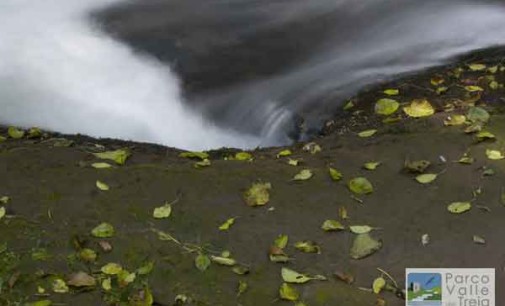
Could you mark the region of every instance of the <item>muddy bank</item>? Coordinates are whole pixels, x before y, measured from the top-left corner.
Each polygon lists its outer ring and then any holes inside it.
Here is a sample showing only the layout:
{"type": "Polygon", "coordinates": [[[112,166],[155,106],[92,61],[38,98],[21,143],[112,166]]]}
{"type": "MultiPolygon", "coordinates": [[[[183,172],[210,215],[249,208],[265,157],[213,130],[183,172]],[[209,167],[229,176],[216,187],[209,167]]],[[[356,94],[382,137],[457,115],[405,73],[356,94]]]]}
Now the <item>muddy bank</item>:
{"type": "MultiPolygon", "coordinates": [[[[465,63],[372,88],[352,99],[343,115],[326,124],[325,134],[313,140],[322,150],[305,150],[305,142],[284,148],[270,148],[251,151],[252,160],[235,160],[236,150],[225,149],[209,152],[210,165],[200,160],[182,157],[179,150],[153,145],[48,133],[13,139],[4,128],[0,134],[7,137],[0,145],[0,197],[4,196],[6,214],[0,220],[0,304],[11,305],[47,300],[56,305],[176,305],[185,300],[187,305],[294,305],[291,301],[280,300],[279,289],[284,281],[280,274],[283,267],[311,275],[322,275],[328,279],[290,285],[299,293],[298,301],[310,305],[398,305],[405,305],[400,293],[404,286],[404,269],[408,267],[491,267],[497,269],[497,289],[505,283],[504,265],[505,251],[503,244],[505,209],[501,200],[505,175],[505,160],[491,160],[486,152],[493,150],[504,153],[505,115],[502,110],[505,69],[500,56],[485,61],[471,58],[467,64],[482,64],[471,68],[465,63]],[[358,235],[349,230],[350,225],[369,225],[374,229],[368,234],[383,245],[379,250],[361,259],[353,259],[349,253],[358,235]],[[246,205],[244,193],[257,181],[271,183],[267,205],[253,207],[246,205]],[[405,170],[405,160],[428,160],[431,164],[425,173],[439,174],[433,182],[422,184],[415,180],[417,174],[405,170]],[[428,99],[435,113],[421,118],[411,118],[402,108],[411,106],[412,99],[428,99]],[[268,255],[280,234],[290,238],[282,251],[291,259],[288,263],[273,263],[268,255]],[[383,97],[400,102],[398,110],[388,117],[374,112],[376,101],[383,97]],[[373,185],[373,193],[362,195],[349,191],[348,182],[355,177],[364,177],[373,185]],[[123,165],[92,154],[126,148],[130,154],[123,165]],[[321,253],[304,253],[293,245],[300,241],[317,242],[321,253]],[[448,205],[454,202],[470,202],[471,209],[461,214],[449,213],[448,205]],[[102,223],[110,224],[114,230],[112,237],[98,237],[92,230],[102,223]],[[94,285],[74,286],[76,272],[83,272],[93,279],[94,285]],[[387,279],[388,286],[376,294],[371,291],[372,281],[381,276],[387,279]],[[464,133],[477,123],[495,137],[479,138],[477,133],[464,133]],[[325,232],[321,227],[328,218],[340,222],[342,230],[325,232]],[[169,217],[154,219],[153,211],[172,202],[169,217]],[[215,259],[209,267],[198,269],[194,260],[200,255],[215,259]],[[307,180],[295,181],[293,177],[306,168],[314,175],[307,180]],[[343,173],[340,180],[331,179],[329,166],[343,173]],[[375,170],[364,169],[364,163],[381,162],[375,170]],[[220,226],[231,217],[234,221],[227,230],[219,230],[220,226]],[[371,137],[358,137],[359,132],[376,129],[371,137]],[[125,272],[111,271],[109,263],[117,263],[125,272]],[[93,163],[110,163],[110,168],[96,169],[93,163]],[[399,89],[397,96],[384,94],[386,89],[399,89]],[[354,280],[350,285],[342,280],[342,275],[350,275],[354,280]],[[278,157],[279,152],[290,149],[291,155],[278,157]],[[239,294],[239,283],[247,283],[247,288],[239,294]],[[484,123],[480,109],[491,116],[484,123]],[[429,243],[421,243],[422,235],[429,235],[429,243]],[[297,167],[288,163],[290,159],[299,161],[297,167]],[[393,281],[377,268],[387,271],[393,281]],[[480,115],[475,117],[476,106],[480,115]]],[[[497,302],[505,299],[504,292],[497,291],[497,302]]]]}

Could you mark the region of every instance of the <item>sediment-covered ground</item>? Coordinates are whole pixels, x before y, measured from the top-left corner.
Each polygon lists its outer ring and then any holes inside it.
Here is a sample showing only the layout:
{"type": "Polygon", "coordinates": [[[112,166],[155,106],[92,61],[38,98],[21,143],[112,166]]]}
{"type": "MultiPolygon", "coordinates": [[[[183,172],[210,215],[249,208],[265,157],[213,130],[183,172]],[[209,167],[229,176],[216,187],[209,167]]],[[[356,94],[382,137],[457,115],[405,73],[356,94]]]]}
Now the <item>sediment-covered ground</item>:
{"type": "MultiPolygon", "coordinates": [[[[342,114],[326,124],[323,135],[308,143],[244,152],[228,149],[182,155],[179,150],[154,145],[40,132],[35,130],[1,129],[0,150],[0,305],[9,305],[160,305],[404,305],[404,276],[406,267],[496,267],[498,289],[504,282],[505,247],[503,243],[505,211],[505,116],[503,112],[505,71],[503,57],[467,58],[458,65],[442,68],[369,89],[350,100],[342,114]]],[[[497,290],[497,302],[505,300],[505,292],[497,290]]]]}

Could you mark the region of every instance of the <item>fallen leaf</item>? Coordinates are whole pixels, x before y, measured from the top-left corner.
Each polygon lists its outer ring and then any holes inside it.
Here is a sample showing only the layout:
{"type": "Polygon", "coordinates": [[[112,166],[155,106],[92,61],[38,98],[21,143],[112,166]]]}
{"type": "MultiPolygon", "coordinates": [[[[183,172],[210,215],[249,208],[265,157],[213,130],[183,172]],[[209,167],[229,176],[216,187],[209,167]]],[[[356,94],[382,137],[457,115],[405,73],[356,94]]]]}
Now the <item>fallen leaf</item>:
{"type": "Polygon", "coordinates": [[[309,142],[311,143],[308,143],[303,146],[303,150],[306,151],[310,152],[311,154],[315,154],[323,150],[321,148],[317,143],[313,142],[309,142]]]}
{"type": "Polygon", "coordinates": [[[270,183],[266,183],[258,182],[258,183],[251,184],[253,185],[244,193],[244,199],[248,206],[261,206],[267,204],[269,201],[269,191],[272,187],[270,183]]]}
{"type": "Polygon", "coordinates": [[[199,169],[211,166],[211,161],[209,159],[205,159],[201,161],[199,161],[194,163],[193,167],[197,169],[199,169]]]}
{"type": "Polygon", "coordinates": [[[342,272],[338,271],[334,273],[334,276],[340,280],[348,284],[352,284],[354,281],[354,276],[348,273],[344,272],[342,272]]]}
{"type": "Polygon", "coordinates": [[[358,133],[358,136],[362,138],[365,138],[370,137],[376,134],[377,132],[377,130],[375,129],[368,129],[370,130],[365,130],[358,133]]]}
{"type": "Polygon", "coordinates": [[[92,167],[96,169],[105,169],[113,167],[109,164],[104,162],[98,162],[100,163],[95,163],[91,164],[92,167]]]}
{"type": "Polygon", "coordinates": [[[375,105],[375,112],[376,114],[388,116],[394,113],[398,110],[400,104],[395,100],[386,98],[377,101],[375,105]]]}
{"type": "Polygon", "coordinates": [[[288,160],[288,164],[292,166],[298,166],[298,165],[300,161],[296,159],[293,159],[289,158],[288,160]]]}
{"type": "Polygon", "coordinates": [[[39,301],[23,304],[26,306],[50,306],[52,305],[52,301],[50,300],[39,300],[39,301]]]}
{"type": "Polygon", "coordinates": [[[69,289],[67,285],[64,280],[58,278],[54,280],[52,284],[52,288],[55,293],[65,293],[69,292],[69,289]]]}
{"type": "Polygon", "coordinates": [[[313,177],[313,172],[309,169],[305,169],[303,170],[302,170],[297,174],[293,177],[293,181],[294,180],[298,181],[307,180],[313,177]]]}
{"type": "Polygon", "coordinates": [[[289,239],[287,235],[280,235],[275,239],[274,244],[275,246],[281,249],[284,249],[287,245],[289,239]]]}
{"type": "Polygon", "coordinates": [[[379,277],[375,279],[372,286],[373,291],[375,294],[379,294],[384,288],[386,285],[386,281],[383,277],[379,277]]]}
{"type": "Polygon", "coordinates": [[[98,242],[99,245],[104,252],[108,252],[112,251],[112,246],[108,241],[102,240],[98,242]]]}
{"type": "Polygon", "coordinates": [[[478,63],[472,63],[474,64],[469,64],[468,66],[471,71],[481,71],[486,69],[487,68],[486,65],[478,63]]]}
{"type": "Polygon", "coordinates": [[[340,221],[334,220],[325,220],[322,225],[321,228],[325,231],[338,231],[346,229],[344,228],[346,227],[339,222],[340,221]]]}
{"type": "Polygon", "coordinates": [[[435,111],[432,105],[425,99],[419,99],[417,100],[413,100],[410,105],[403,108],[403,110],[407,115],[411,117],[416,118],[424,117],[433,115],[435,111]]]}
{"type": "Polygon", "coordinates": [[[486,153],[487,157],[492,160],[500,160],[505,158],[505,157],[501,151],[488,149],[487,148],[486,153]]]}
{"type": "Polygon", "coordinates": [[[401,92],[397,89],[387,89],[382,92],[385,94],[391,96],[399,95],[399,92],[401,92]]]}
{"type": "Polygon", "coordinates": [[[277,158],[284,157],[292,155],[292,151],[288,149],[287,149],[280,151],[276,156],[277,158]]]}
{"type": "Polygon", "coordinates": [[[107,263],[107,264],[101,267],[101,270],[104,274],[109,275],[116,275],[124,269],[119,264],[115,263],[107,263]]]}
{"type": "Polygon", "coordinates": [[[423,246],[425,246],[429,244],[430,240],[430,236],[427,234],[423,234],[421,237],[421,242],[423,246]]]}
{"type": "Polygon", "coordinates": [[[498,70],[498,66],[491,66],[493,67],[489,67],[488,70],[489,72],[493,74],[497,72],[498,70]]]}
{"type": "Polygon", "coordinates": [[[293,287],[286,283],[283,283],[280,288],[279,290],[279,294],[281,299],[290,301],[294,301],[298,300],[300,295],[298,291],[293,287]]]}
{"type": "Polygon", "coordinates": [[[134,273],[130,273],[129,271],[122,269],[117,275],[118,282],[120,286],[120,287],[124,287],[131,283],[136,279],[136,274],[134,273]]]}
{"type": "Polygon", "coordinates": [[[158,207],[155,208],[153,212],[153,217],[157,219],[160,219],[167,218],[171,215],[172,209],[172,207],[170,203],[165,203],[165,205],[158,207]]]}
{"type": "Polygon", "coordinates": [[[472,206],[470,202],[454,202],[450,204],[449,204],[447,208],[449,212],[456,214],[460,214],[470,210],[472,206]]]}
{"type": "Polygon", "coordinates": [[[484,108],[480,107],[476,107],[474,106],[469,109],[466,116],[469,121],[473,123],[478,123],[482,124],[488,122],[490,118],[490,115],[484,108]]]}
{"type": "Polygon", "coordinates": [[[247,290],[248,286],[247,282],[240,280],[239,280],[237,292],[237,296],[240,296],[241,295],[247,290]]]}
{"type": "Polygon", "coordinates": [[[382,241],[373,239],[369,233],[362,234],[356,235],[350,250],[350,257],[354,259],[361,259],[373,254],[382,248],[382,241]]]}
{"type": "Polygon", "coordinates": [[[485,90],[482,87],[474,85],[469,85],[464,87],[468,92],[480,92],[485,90]]]}
{"type": "Polygon", "coordinates": [[[112,288],[111,282],[111,278],[107,278],[103,280],[101,284],[102,288],[106,291],[110,291],[112,288]]]}
{"type": "Polygon", "coordinates": [[[288,268],[283,267],[281,270],[281,275],[283,279],[286,283],[296,283],[300,284],[305,283],[313,279],[313,278],[307,276],[303,274],[301,274],[295,271],[288,268]]]}
{"type": "Polygon", "coordinates": [[[154,268],[154,263],[153,261],[149,261],[142,266],[137,269],[137,273],[140,275],[147,275],[151,273],[154,268]]]}
{"type": "Polygon", "coordinates": [[[10,197],[6,196],[2,196],[1,198],[0,196],[0,203],[5,205],[9,203],[10,201],[10,197]]]}
{"type": "Polygon", "coordinates": [[[352,233],[357,234],[363,234],[368,233],[374,229],[373,227],[366,225],[351,225],[353,226],[349,226],[349,229],[352,233]]]}
{"type": "Polygon", "coordinates": [[[6,215],[6,211],[5,207],[0,207],[0,219],[1,219],[6,215]]]}
{"type": "Polygon", "coordinates": [[[438,76],[433,77],[430,81],[430,83],[434,86],[438,86],[444,83],[445,81],[442,77],[438,76]]]}
{"type": "Polygon", "coordinates": [[[222,265],[229,266],[233,266],[236,264],[236,260],[235,260],[231,258],[216,256],[211,256],[211,260],[216,263],[222,265]]]}
{"type": "Polygon", "coordinates": [[[459,163],[464,164],[472,164],[475,160],[474,158],[465,153],[458,161],[459,163]]]}
{"type": "Polygon", "coordinates": [[[240,161],[249,161],[253,160],[253,155],[247,152],[238,152],[237,154],[236,152],[234,159],[240,161]]]}
{"type": "Polygon", "coordinates": [[[12,126],[8,128],[8,132],[7,132],[9,136],[10,137],[14,139],[20,139],[24,137],[25,133],[23,130],[22,130],[12,126]]]}
{"type": "Polygon", "coordinates": [[[211,261],[209,257],[201,253],[195,258],[195,265],[197,269],[203,272],[203,271],[207,270],[211,263],[211,261]]]}
{"type": "Polygon", "coordinates": [[[343,110],[348,110],[354,107],[355,106],[353,102],[351,101],[349,101],[344,105],[343,110]]]}
{"type": "Polygon", "coordinates": [[[489,84],[489,87],[493,90],[495,90],[499,88],[500,86],[500,84],[499,83],[495,81],[491,81],[489,84]]]}
{"type": "Polygon", "coordinates": [[[405,168],[411,172],[423,173],[431,164],[429,161],[425,160],[418,160],[414,161],[405,161],[405,168]]]}
{"type": "Polygon", "coordinates": [[[415,180],[418,182],[422,184],[427,184],[433,182],[436,178],[437,180],[438,175],[436,174],[430,173],[426,173],[428,174],[421,174],[415,177],[415,180]]]}
{"type": "Polygon", "coordinates": [[[373,171],[374,170],[380,165],[381,165],[381,162],[368,162],[363,165],[363,166],[365,169],[373,171]]]}
{"type": "Polygon", "coordinates": [[[224,231],[228,230],[234,223],[235,222],[235,218],[230,218],[226,220],[223,224],[219,226],[219,230],[224,231]]]}
{"type": "Polygon", "coordinates": [[[315,253],[320,254],[321,252],[321,250],[319,246],[315,242],[311,241],[299,241],[294,244],[294,247],[299,250],[306,253],[315,253]]]}
{"type": "Polygon", "coordinates": [[[464,115],[456,114],[452,114],[445,120],[444,121],[444,125],[449,126],[456,126],[464,124],[466,121],[466,116],[464,115]]]}
{"type": "Polygon", "coordinates": [[[344,206],[340,206],[339,209],[338,214],[339,212],[339,217],[344,220],[349,218],[347,210],[344,206]]]}
{"type": "Polygon", "coordinates": [[[329,171],[330,177],[331,177],[333,181],[338,181],[342,179],[343,175],[342,173],[337,170],[333,168],[329,167],[329,171]]]}
{"type": "Polygon", "coordinates": [[[108,223],[101,223],[101,224],[94,228],[91,232],[91,234],[95,237],[101,238],[105,238],[112,237],[114,234],[114,229],[112,225],[108,223]]]}
{"type": "Polygon", "coordinates": [[[27,137],[31,139],[36,138],[38,138],[42,136],[42,132],[39,128],[35,127],[33,127],[28,130],[28,135],[27,137]]]}
{"type": "Polygon", "coordinates": [[[93,250],[88,248],[83,248],[85,249],[81,249],[78,254],[80,259],[83,261],[88,262],[93,262],[95,261],[97,257],[97,253],[93,250]]]}
{"type": "Polygon", "coordinates": [[[204,152],[183,152],[179,154],[180,157],[194,159],[199,159],[204,160],[209,158],[209,154],[204,152]]]}
{"type": "Polygon", "coordinates": [[[120,165],[124,165],[127,159],[130,155],[131,155],[129,151],[125,149],[120,149],[113,151],[109,151],[98,153],[93,153],[93,155],[97,157],[97,158],[111,160],[115,162],[120,165]]]}
{"type": "Polygon", "coordinates": [[[102,182],[98,180],[96,182],[96,187],[100,190],[105,191],[107,191],[111,188],[108,185],[103,182],[102,182]]]}
{"type": "Polygon", "coordinates": [[[486,240],[482,237],[477,235],[474,235],[473,238],[473,242],[477,244],[486,244],[486,240]]]}
{"type": "Polygon", "coordinates": [[[366,178],[362,177],[358,177],[350,180],[348,184],[349,189],[356,194],[368,194],[373,192],[373,187],[371,183],[366,178]]]}
{"type": "Polygon", "coordinates": [[[250,271],[250,269],[249,268],[244,266],[237,265],[232,268],[232,270],[233,272],[238,275],[245,275],[249,273],[250,271]]]}
{"type": "Polygon", "coordinates": [[[441,87],[437,87],[436,89],[436,93],[440,95],[444,93],[448,90],[448,87],[442,86],[441,87]]]}
{"type": "Polygon", "coordinates": [[[495,135],[487,131],[481,131],[476,134],[476,137],[479,142],[487,140],[494,140],[496,139],[495,135]]]}
{"type": "Polygon", "coordinates": [[[74,287],[91,287],[96,285],[96,281],[93,277],[86,273],[81,271],[79,271],[79,272],[71,274],[68,279],[67,284],[74,287]]]}

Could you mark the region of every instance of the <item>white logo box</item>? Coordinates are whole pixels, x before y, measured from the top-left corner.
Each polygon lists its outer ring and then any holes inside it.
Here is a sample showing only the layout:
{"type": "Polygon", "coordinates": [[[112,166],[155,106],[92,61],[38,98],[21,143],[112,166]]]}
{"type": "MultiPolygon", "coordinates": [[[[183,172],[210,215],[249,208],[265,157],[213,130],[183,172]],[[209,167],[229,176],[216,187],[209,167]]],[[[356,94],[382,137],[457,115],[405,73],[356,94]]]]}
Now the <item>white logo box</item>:
{"type": "Polygon", "coordinates": [[[495,269],[469,268],[410,268],[406,270],[406,306],[495,306],[495,269]]]}

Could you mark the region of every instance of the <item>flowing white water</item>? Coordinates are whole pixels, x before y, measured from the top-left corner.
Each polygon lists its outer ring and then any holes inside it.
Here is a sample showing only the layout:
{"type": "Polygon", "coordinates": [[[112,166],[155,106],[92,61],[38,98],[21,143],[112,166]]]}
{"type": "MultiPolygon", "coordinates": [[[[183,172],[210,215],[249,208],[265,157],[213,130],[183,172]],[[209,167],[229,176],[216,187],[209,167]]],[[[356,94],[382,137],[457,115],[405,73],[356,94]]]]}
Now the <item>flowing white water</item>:
{"type": "Polygon", "coordinates": [[[133,53],[129,47],[110,38],[93,27],[88,17],[90,11],[120,0],[80,0],[76,1],[60,0],[1,0],[0,5],[0,123],[27,127],[35,126],[66,133],[80,133],[100,137],[111,137],[158,143],[186,149],[206,149],[226,146],[253,147],[259,144],[259,139],[214,127],[198,115],[186,109],[182,104],[178,81],[168,67],[150,58],[133,53]]]}
{"type": "MultiPolygon", "coordinates": [[[[190,6],[188,16],[161,15],[176,24],[176,28],[184,27],[184,23],[205,20],[205,14],[215,14],[209,19],[219,25],[225,20],[238,20],[251,17],[256,23],[244,22],[225,43],[235,44],[250,33],[278,28],[295,21],[317,22],[319,18],[333,14],[335,22],[325,38],[299,61],[264,79],[245,82],[207,97],[198,97],[220,115],[221,126],[251,126],[248,130],[260,135],[253,137],[213,126],[195,110],[185,108],[179,82],[168,66],[150,57],[133,52],[131,48],[104,33],[90,21],[89,13],[111,4],[123,3],[127,0],[0,0],[0,123],[25,126],[36,126],[61,132],[153,142],[188,149],[205,149],[225,146],[244,147],[278,144],[287,140],[281,137],[293,113],[301,108],[320,107],[316,100],[326,92],[336,92],[343,96],[351,94],[363,86],[379,79],[440,64],[458,54],[505,43],[505,7],[501,4],[472,0],[393,0],[313,0],[268,1],[232,0],[211,1],[201,0],[209,7],[190,6]],[[234,3],[233,10],[224,10],[230,3],[234,3]]],[[[203,48],[208,38],[211,46],[222,43],[217,38],[201,36],[203,48]]],[[[173,3],[186,3],[164,0],[173,3]]]]}

